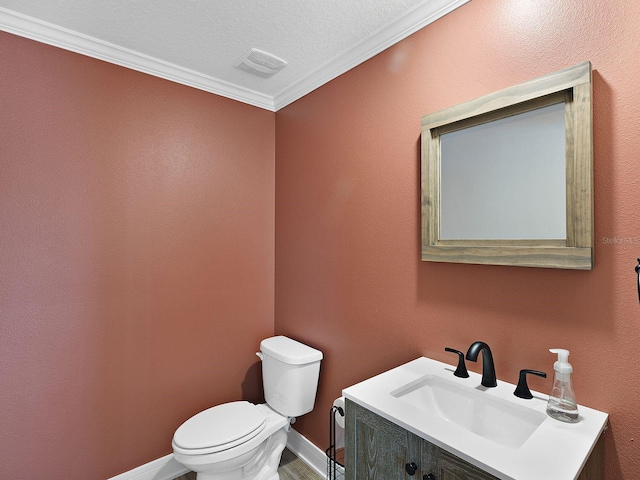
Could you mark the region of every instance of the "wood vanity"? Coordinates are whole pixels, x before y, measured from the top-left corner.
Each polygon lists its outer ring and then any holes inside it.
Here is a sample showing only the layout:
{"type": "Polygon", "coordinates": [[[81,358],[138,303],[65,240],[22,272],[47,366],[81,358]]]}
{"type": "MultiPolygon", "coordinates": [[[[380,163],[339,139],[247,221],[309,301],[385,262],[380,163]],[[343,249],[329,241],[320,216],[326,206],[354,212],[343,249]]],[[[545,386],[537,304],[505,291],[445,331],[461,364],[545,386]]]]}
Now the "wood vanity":
{"type": "MultiPolygon", "coordinates": [[[[346,404],[345,445],[345,480],[403,479],[436,480],[494,480],[499,478],[484,471],[424,439],[347,399],[346,404]],[[407,472],[407,465],[414,463],[417,469],[413,475],[407,472]]],[[[601,436],[580,474],[577,480],[604,480],[604,438],[601,436]]]]}
{"type": "Polygon", "coordinates": [[[498,379],[496,387],[488,388],[481,385],[480,375],[470,372],[470,378],[459,378],[453,375],[455,367],[425,357],[421,357],[343,390],[345,400],[345,480],[352,480],[583,480],[604,480],[604,434],[609,419],[606,413],[579,404],[579,422],[565,424],[546,415],[547,395],[534,391],[532,400],[514,397],[515,385],[498,379]]]}

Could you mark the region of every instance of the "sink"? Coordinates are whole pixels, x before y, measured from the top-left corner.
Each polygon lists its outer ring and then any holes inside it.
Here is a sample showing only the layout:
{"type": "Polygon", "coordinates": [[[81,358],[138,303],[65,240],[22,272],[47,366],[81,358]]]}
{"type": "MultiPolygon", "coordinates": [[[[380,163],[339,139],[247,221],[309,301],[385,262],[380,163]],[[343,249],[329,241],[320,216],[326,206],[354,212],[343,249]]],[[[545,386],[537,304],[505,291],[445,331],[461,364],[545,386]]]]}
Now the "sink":
{"type": "Polygon", "coordinates": [[[508,448],[517,449],[533,434],[546,418],[546,414],[513,403],[491,395],[486,387],[469,388],[435,375],[426,375],[389,393],[393,396],[429,414],[435,413],[440,417],[474,434],[508,448]]]}
{"type": "Polygon", "coordinates": [[[468,379],[454,376],[455,366],[425,357],[421,357],[342,390],[344,397],[406,430],[489,473],[502,480],[537,480],[550,477],[555,480],[576,480],[580,472],[607,423],[608,414],[579,405],[580,419],[578,423],[562,423],[546,415],[547,395],[533,391],[533,399],[524,399],[514,396],[515,385],[499,378],[496,387],[488,388],[481,385],[481,374],[470,371],[468,379]]]}

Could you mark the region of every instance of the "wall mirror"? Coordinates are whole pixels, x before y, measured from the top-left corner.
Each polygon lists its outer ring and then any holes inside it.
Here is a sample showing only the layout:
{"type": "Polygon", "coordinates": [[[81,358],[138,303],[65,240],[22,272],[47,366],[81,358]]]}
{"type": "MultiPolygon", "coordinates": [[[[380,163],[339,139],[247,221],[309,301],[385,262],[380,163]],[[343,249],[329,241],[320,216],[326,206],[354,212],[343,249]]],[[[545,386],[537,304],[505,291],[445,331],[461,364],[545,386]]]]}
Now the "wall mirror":
{"type": "Polygon", "coordinates": [[[593,265],[593,166],[591,63],[580,64],[422,117],[422,260],[430,261],[506,265],[591,270],[593,265]]]}

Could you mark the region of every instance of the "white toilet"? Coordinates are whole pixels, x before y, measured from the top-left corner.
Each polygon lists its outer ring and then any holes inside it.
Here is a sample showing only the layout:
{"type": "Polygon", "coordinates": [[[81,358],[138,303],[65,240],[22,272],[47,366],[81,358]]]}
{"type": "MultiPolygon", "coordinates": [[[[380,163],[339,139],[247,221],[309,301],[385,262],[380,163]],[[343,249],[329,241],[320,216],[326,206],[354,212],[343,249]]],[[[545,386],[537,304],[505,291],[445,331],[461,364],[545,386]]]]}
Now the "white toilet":
{"type": "Polygon", "coordinates": [[[266,404],[255,405],[245,401],[232,402],[212,407],[197,414],[186,421],[175,432],[172,443],[175,459],[186,467],[197,473],[197,480],[280,480],[277,471],[282,452],[286,445],[287,433],[296,416],[310,412],[314,408],[322,352],[284,336],[276,336],[262,341],[258,355],[262,361],[263,386],[266,404]]]}

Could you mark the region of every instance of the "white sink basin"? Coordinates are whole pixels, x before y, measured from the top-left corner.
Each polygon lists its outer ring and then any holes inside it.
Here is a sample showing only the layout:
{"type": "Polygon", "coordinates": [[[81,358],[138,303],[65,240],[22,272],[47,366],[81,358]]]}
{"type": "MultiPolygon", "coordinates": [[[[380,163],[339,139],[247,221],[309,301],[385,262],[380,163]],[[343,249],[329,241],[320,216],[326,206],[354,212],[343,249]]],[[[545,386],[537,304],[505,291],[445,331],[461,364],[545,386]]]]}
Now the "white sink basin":
{"type": "Polygon", "coordinates": [[[466,387],[432,374],[428,374],[402,387],[391,392],[392,396],[423,410],[425,414],[436,413],[444,419],[461,427],[467,431],[504,446],[515,449],[519,448],[543,422],[546,418],[545,414],[487,394],[479,389],[466,387]]]}
{"type": "Polygon", "coordinates": [[[546,415],[547,395],[532,391],[534,399],[525,400],[514,396],[515,385],[499,380],[495,388],[482,387],[480,374],[469,372],[470,378],[458,378],[453,375],[455,367],[425,357],[421,357],[343,390],[344,396],[377,414],[501,479],[510,480],[575,480],[607,423],[608,414],[579,405],[579,422],[574,424],[560,422],[546,415]]]}

